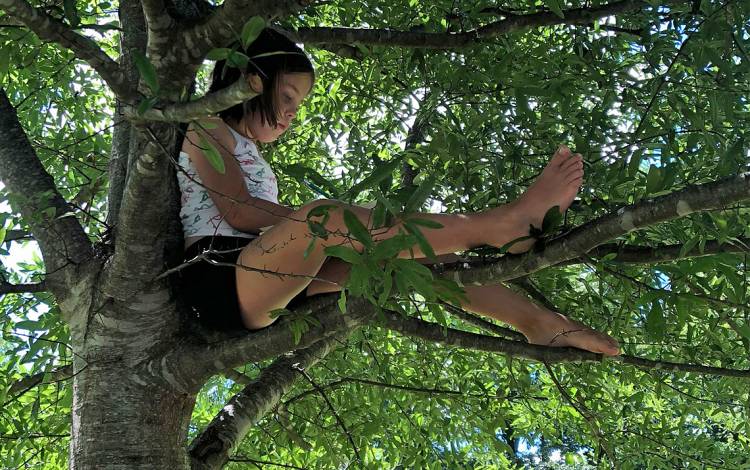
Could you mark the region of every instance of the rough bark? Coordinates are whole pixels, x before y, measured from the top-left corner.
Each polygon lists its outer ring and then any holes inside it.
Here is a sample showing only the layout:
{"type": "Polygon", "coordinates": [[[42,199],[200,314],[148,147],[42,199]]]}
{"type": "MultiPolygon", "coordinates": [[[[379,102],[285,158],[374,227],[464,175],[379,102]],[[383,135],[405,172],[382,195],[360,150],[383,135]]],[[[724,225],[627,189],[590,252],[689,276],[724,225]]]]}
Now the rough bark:
{"type": "MultiPolygon", "coordinates": [[[[112,147],[110,155],[109,172],[108,212],[106,221],[109,227],[113,227],[117,222],[127,173],[130,144],[133,130],[130,121],[124,117],[124,111],[128,104],[117,98],[114,119],[114,127],[112,139],[112,147]]],[[[129,83],[137,84],[139,76],[137,69],[134,63],[134,51],[145,53],[148,38],[146,30],[143,12],[140,3],[134,0],[125,0],[120,2],[119,11],[119,16],[123,31],[120,46],[121,54],[119,59],[121,72],[129,83]]]]}
{"type": "Polygon", "coordinates": [[[299,376],[298,368],[307,369],[313,366],[339,345],[351,332],[347,332],[325,338],[309,347],[281,357],[262,371],[259,377],[234,396],[201,434],[192,443],[189,450],[193,469],[207,470],[220,468],[227,463],[230,456],[253,425],[278,404],[284,394],[288,392],[299,376]]]}
{"type": "Polygon", "coordinates": [[[124,357],[113,360],[105,357],[98,361],[92,358],[85,364],[78,358],[75,362],[76,374],[73,389],[73,416],[70,455],[70,469],[151,469],[156,468],[183,469],[188,468],[185,440],[191,413],[194,403],[194,396],[175,392],[147,382],[142,382],[137,375],[129,372],[133,369],[132,358],[124,357]]]}

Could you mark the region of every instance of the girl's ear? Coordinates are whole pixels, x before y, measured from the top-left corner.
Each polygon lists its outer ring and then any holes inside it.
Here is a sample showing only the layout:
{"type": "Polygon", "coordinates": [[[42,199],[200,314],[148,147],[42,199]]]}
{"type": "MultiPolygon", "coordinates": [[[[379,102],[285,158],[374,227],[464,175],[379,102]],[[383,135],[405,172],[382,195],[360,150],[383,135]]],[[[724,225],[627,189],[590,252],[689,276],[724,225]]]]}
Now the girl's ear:
{"type": "Polygon", "coordinates": [[[247,82],[253,90],[260,94],[263,92],[263,84],[261,78],[256,74],[247,74],[246,77],[247,82]]]}

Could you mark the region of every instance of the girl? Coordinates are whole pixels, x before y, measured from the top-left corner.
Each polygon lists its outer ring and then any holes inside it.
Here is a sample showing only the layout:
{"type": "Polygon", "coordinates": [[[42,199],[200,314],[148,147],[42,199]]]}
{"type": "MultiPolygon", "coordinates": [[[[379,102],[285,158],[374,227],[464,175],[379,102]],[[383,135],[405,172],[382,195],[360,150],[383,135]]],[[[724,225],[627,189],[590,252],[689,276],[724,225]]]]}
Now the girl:
{"type": "MultiPolygon", "coordinates": [[[[182,197],[181,216],[185,235],[186,261],[210,249],[210,258],[223,264],[219,266],[201,260],[183,270],[189,301],[201,320],[213,327],[256,330],[274,323],[268,312],[288,306],[296,298],[338,290],[347,277],[347,263],[325,256],[324,247],[351,242],[343,218],[343,208],[350,210],[366,225],[370,219],[369,209],[328,200],[313,201],[296,210],[278,204],[276,179],[269,165],[259,153],[256,142],[273,142],[290,127],[301,103],[310,91],[314,81],[313,66],[302,50],[280,33],[267,29],[244,51],[252,59],[243,74],[237,68],[226,68],[222,60],[215,65],[210,91],[220,90],[244,76],[261,95],[221,113],[204,129],[189,128],[180,156],[180,164],[185,171],[178,174],[182,197]],[[312,237],[307,222],[309,212],[319,205],[332,205],[325,227],[330,234],[326,240],[318,239],[307,257],[303,255],[312,237]],[[201,146],[201,139],[209,140],[220,152],[226,170],[221,174],[208,161],[201,146]]],[[[436,229],[423,228],[423,232],[437,255],[448,254],[483,245],[500,246],[528,234],[530,225],[539,226],[547,210],[556,205],[565,211],[576,195],[583,178],[582,157],[562,145],[533,185],[515,202],[478,213],[456,214],[416,214],[412,216],[438,222],[444,228],[436,229]]],[[[465,287],[464,309],[502,321],[519,329],[531,343],[554,346],[572,346],[607,355],[619,355],[619,345],[613,338],[590,329],[558,313],[534,304],[500,285],[465,287]]],[[[377,242],[400,232],[397,224],[372,235],[377,242]]],[[[526,250],[532,245],[529,241],[512,246],[516,252],[526,250]]],[[[415,257],[425,257],[422,252],[415,248],[415,257]]]]}

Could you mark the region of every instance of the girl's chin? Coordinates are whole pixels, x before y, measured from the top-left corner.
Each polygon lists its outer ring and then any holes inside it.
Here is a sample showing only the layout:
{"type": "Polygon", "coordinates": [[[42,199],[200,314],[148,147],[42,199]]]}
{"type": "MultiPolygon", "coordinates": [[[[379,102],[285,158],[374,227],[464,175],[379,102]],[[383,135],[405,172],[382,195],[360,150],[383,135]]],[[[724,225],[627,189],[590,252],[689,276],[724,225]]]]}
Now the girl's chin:
{"type": "Polygon", "coordinates": [[[279,138],[283,134],[284,130],[280,128],[276,129],[272,128],[262,128],[252,133],[255,139],[256,140],[263,143],[269,143],[273,142],[279,138]]]}

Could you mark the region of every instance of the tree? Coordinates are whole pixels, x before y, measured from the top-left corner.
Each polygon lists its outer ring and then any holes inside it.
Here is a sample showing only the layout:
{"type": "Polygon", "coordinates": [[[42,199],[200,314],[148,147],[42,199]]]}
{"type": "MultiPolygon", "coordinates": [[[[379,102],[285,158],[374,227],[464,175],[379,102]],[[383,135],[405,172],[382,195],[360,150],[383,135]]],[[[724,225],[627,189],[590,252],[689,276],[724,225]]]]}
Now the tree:
{"type": "Polygon", "coordinates": [[[4,467],[37,466],[83,468],[218,468],[230,462],[264,468],[501,468],[563,461],[568,465],[740,468],[747,465],[750,328],[747,277],[749,179],[747,175],[749,3],[737,1],[560,1],[381,3],[227,0],[221,6],[199,0],[52,1],[0,0],[0,165],[3,253],[17,245],[38,248],[39,255],[3,266],[0,446],[4,467]],[[266,21],[303,42],[318,67],[317,83],[290,138],[265,150],[280,176],[284,203],[295,205],[321,195],[374,202],[382,217],[428,204],[448,210],[477,210],[516,198],[562,140],[587,158],[586,187],[563,221],[548,220],[535,251],[518,257],[491,248],[464,254],[465,263],[395,271],[395,287],[374,263],[363,263],[343,294],[313,298],[266,331],[226,334],[201,330],[184,310],[178,279],[181,249],[175,161],[185,124],[253,96],[247,84],[205,97],[206,56],[243,57],[227,47],[266,21]],[[618,337],[625,354],[608,360],[579,350],[528,345],[515,332],[436,301],[429,284],[431,277],[463,283],[506,282],[535,299],[618,337]]]}

